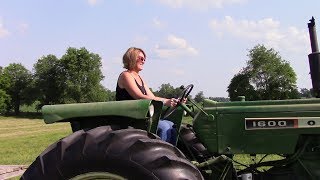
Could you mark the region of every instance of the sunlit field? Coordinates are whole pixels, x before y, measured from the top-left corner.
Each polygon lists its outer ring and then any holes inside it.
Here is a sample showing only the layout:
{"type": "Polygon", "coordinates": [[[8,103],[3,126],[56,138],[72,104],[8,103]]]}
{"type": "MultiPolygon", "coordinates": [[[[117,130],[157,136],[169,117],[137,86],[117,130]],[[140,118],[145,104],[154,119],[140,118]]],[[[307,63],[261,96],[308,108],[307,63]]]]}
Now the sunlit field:
{"type": "Polygon", "coordinates": [[[0,164],[5,165],[30,165],[39,154],[49,145],[53,143],[61,138],[66,136],[71,133],[71,129],[69,123],[65,123],[45,124],[42,119],[19,118],[15,117],[6,117],[0,116],[0,142],[1,146],[0,151],[0,164]]]}

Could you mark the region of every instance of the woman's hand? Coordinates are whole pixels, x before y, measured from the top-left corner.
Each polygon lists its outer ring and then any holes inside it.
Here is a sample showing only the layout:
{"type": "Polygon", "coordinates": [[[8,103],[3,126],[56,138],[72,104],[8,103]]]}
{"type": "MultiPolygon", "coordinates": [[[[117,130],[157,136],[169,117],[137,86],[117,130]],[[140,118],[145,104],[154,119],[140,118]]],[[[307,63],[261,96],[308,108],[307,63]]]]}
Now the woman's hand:
{"type": "Polygon", "coordinates": [[[180,101],[180,99],[179,97],[178,99],[180,102],[185,104],[187,102],[187,98],[182,98],[184,99],[180,101]]]}
{"type": "Polygon", "coordinates": [[[165,99],[164,102],[165,107],[166,106],[173,107],[177,105],[179,101],[180,101],[180,103],[186,103],[187,102],[187,98],[184,98],[181,102],[180,100],[180,98],[172,98],[170,99],[165,99]]]}
{"type": "Polygon", "coordinates": [[[176,106],[179,101],[179,100],[175,98],[170,98],[172,99],[167,99],[164,101],[164,105],[171,107],[172,107],[176,106]]]}

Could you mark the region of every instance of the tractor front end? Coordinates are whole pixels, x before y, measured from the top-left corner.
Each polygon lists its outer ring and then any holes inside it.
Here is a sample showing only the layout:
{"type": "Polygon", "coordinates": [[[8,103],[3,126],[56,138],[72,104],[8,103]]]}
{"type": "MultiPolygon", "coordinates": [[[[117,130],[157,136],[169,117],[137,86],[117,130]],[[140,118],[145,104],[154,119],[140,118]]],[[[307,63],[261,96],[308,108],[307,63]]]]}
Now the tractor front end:
{"type": "MultiPolygon", "coordinates": [[[[320,178],[320,99],[299,99],[297,100],[261,101],[247,101],[229,102],[221,103],[209,100],[205,100],[203,106],[203,111],[199,111],[195,116],[193,122],[193,129],[198,139],[206,149],[196,155],[199,157],[207,157],[201,162],[210,162],[213,157],[226,156],[236,165],[240,165],[237,171],[238,175],[250,173],[257,179],[295,179],[315,179],[320,178]],[[233,159],[235,155],[244,155],[244,153],[253,157],[262,156],[258,161],[253,161],[246,165],[233,159]],[[267,161],[263,160],[269,155],[273,156],[278,154],[277,159],[267,161]]],[[[206,170],[212,170],[216,169],[215,165],[208,165],[206,170]]],[[[191,145],[191,150],[196,148],[191,145]]]]}

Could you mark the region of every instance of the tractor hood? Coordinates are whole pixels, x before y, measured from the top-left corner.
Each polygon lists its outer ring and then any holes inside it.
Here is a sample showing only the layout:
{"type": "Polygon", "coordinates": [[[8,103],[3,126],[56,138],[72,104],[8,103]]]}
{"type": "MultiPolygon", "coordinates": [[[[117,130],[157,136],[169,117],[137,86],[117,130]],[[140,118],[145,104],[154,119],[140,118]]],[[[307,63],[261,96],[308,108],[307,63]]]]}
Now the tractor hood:
{"type": "Polygon", "coordinates": [[[271,100],[249,101],[244,101],[222,102],[218,102],[207,99],[205,99],[203,105],[205,109],[210,109],[218,111],[220,113],[257,113],[257,112],[261,113],[266,112],[264,113],[287,112],[291,112],[312,111],[319,112],[320,102],[320,98],[311,98],[307,99],[300,99],[278,100],[271,100]]]}

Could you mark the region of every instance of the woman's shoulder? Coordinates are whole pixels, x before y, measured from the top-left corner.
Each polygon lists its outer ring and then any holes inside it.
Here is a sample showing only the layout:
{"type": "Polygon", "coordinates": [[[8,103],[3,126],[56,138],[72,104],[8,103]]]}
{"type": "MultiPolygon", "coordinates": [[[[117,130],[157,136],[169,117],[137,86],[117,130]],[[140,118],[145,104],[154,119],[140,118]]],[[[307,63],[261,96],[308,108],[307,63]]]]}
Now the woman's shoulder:
{"type": "Polygon", "coordinates": [[[131,76],[130,72],[126,71],[123,71],[119,76],[118,82],[129,82],[133,81],[132,74],[131,76]]]}
{"type": "Polygon", "coordinates": [[[124,71],[118,76],[121,78],[126,78],[131,76],[129,72],[128,71],[124,71]]]}
{"type": "Polygon", "coordinates": [[[130,75],[130,72],[126,71],[124,71],[119,75],[130,75]]]}

